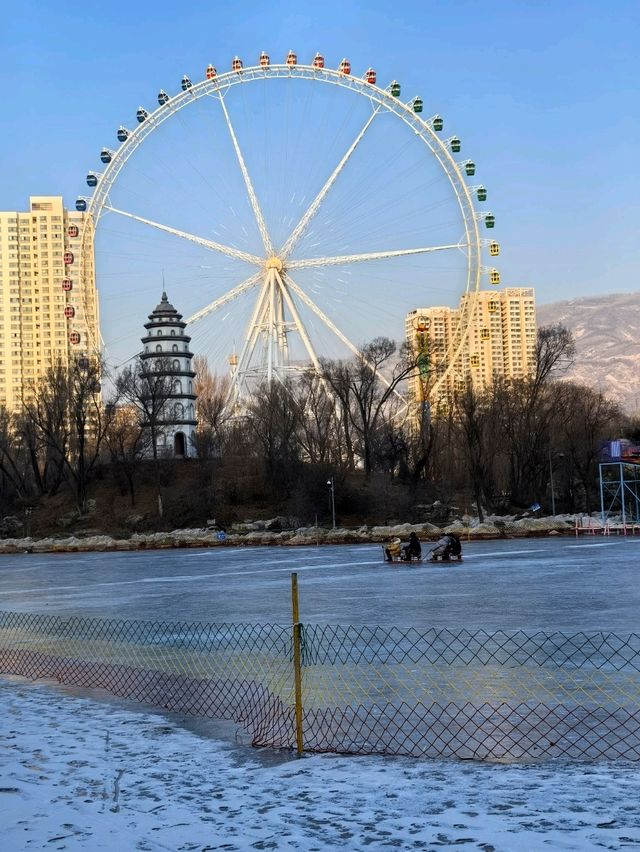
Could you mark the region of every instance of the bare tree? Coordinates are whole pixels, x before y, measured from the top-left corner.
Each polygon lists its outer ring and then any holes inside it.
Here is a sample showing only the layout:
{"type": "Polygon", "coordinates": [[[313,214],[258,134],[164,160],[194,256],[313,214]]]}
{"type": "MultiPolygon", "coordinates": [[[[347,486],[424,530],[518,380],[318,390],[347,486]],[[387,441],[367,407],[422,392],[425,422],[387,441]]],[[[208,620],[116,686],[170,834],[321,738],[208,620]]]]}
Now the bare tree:
{"type": "Polygon", "coordinates": [[[362,347],[359,353],[349,362],[323,361],[323,376],[340,402],[340,408],[346,435],[348,453],[353,454],[353,438],[357,438],[366,476],[373,470],[373,448],[376,432],[382,422],[386,408],[394,398],[399,384],[416,370],[416,356],[408,346],[402,346],[400,357],[386,383],[381,380],[382,370],[388,366],[397,349],[396,344],[387,338],[379,337],[362,347]]]}
{"type": "Polygon", "coordinates": [[[96,358],[78,358],[68,365],[61,362],[50,368],[34,387],[32,395],[25,401],[23,413],[25,424],[24,435],[32,425],[39,439],[43,460],[43,480],[49,493],[55,493],[63,479],[67,479],[73,490],[78,511],[86,512],[88,480],[98,460],[108,420],[101,402],[100,389],[101,364],[96,358]]]}
{"type": "Polygon", "coordinates": [[[193,360],[193,367],[196,374],[194,388],[197,396],[196,405],[196,410],[198,425],[197,439],[198,443],[198,457],[205,458],[222,455],[232,414],[232,410],[228,402],[231,381],[228,376],[219,376],[211,371],[206,356],[196,355],[193,360]]]}
{"type": "Polygon", "coordinates": [[[540,498],[547,481],[548,454],[551,437],[551,428],[557,403],[558,388],[551,380],[554,375],[568,368],[575,352],[575,347],[572,335],[566,328],[559,324],[539,329],[535,352],[536,364],[532,376],[508,382],[501,382],[497,400],[502,408],[502,427],[508,446],[510,465],[510,489],[513,502],[521,505],[540,498]]]}
{"type": "Polygon", "coordinates": [[[292,389],[299,412],[299,427],[297,433],[297,439],[301,450],[302,458],[312,464],[340,466],[342,438],[342,433],[336,415],[336,403],[328,392],[325,385],[319,378],[315,370],[307,370],[300,377],[297,383],[292,389]]]}
{"type": "Polygon", "coordinates": [[[110,402],[107,408],[111,408],[108,427],[105,437],[105,442],[113,468],[124,480],[130,497],[131,506],[135,505],[136,488],[135,484],[136,476],[145,455],[150,450],[150,436],[143,426],[138,409],[131,404],[118,405],[117,398],[110,402]]]}
{"type": "Polygon", "coordinates": [[[168,407],[173,393],[172,366],[171,360],[165,357],[146,361],[138,356],[134,364],[124,369],[116,378],[115,386],[119,398],[138,409],[143,434],[147,435],[153,461],[157,496],[158,515],[163,517],[163,507],[159,453],[159,440],[165,437],[163,426],[169,417],[168,407]]]}
{"type": "Polygon", "coordinates": [[[565,468],[573,480],[579,484],[584,496],[586,512],[592,512],[596,507],[596,503],[599,451],[601,441],[618,433],[624,419],[619,407],[600,392],[576,383],[563,382],[560,388],[560,395],[558,399],[557,422],[558,449],[562,455],[565,468]]]}
{"type": "Polygon", "coordinates": [[[274,485],[282,484],[286,487],[290,483],[293,470],[297,467],[299,460],[296,436],[299,426],[299,409],[292,392],[291,382],[262,383],[255,391],[252,396],[247,417],[247,424],[257,438],[270,482],[274,485]]]}
{"type": "MultiPolygon", "coordinates": [[[[0,406],[0,469],[6,482],[11,486],[17,496],[23,500],[32,495],[36,487],[31,461],[30,449],[21,428],[21,419],[7,410],[5,406],[0,406]]],[[[36,463],[37,476],[39,480],[39,469],[36,463]]]]}

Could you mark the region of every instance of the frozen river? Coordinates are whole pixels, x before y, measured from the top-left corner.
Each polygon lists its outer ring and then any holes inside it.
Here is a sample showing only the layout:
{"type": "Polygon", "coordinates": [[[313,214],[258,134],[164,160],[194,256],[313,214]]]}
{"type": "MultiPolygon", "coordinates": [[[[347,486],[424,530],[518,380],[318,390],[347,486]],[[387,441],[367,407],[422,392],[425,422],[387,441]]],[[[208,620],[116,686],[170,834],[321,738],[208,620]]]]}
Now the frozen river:
{"type": "Polygon", "coordinates": [[[633,631],[637,630],[640,607],[640,538],[593,538],[577,540],[572,537],[465,543],[463,565],[386,566],[382,561],[380,545],[349,546],[191,549],[125,553],[0,555],[0,606],[1,610],[140,619],[219,622],[290,623],[290,572],[298,571],[302,620],[308,623],[357,624],[456,628],[633,631]]]}

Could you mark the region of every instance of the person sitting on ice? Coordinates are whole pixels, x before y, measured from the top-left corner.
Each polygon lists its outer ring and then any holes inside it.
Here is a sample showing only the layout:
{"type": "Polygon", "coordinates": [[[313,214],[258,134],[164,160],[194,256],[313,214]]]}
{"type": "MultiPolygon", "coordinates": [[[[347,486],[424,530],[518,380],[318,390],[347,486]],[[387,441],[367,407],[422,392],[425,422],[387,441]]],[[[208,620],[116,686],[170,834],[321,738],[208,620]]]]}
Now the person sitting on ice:
{"type": "Polygon", "coordinates": [[[420,542],[415,532],[411,532],[409,538],[409,543],[402,548],[402,559],[405,561],[409,561],[413,558],[420,559],[422,551],[420,542]]]}
{"type": "Polygon", "coordinates": [[[385,553],[386,561],[392,562],[394,558],[397,558],[401,556],[401,540],[398,538],[394,538],[385,548],[385,553]]]}
{"type": "Polygon", "coordinates": [[[447,533],[440,539],[437,542],[431,553],[432,559],[442,559],[442,561],[449,561],[452,556],[458,559],[461,557],[461,544],[458,536],[453,533],[447,533]]]}

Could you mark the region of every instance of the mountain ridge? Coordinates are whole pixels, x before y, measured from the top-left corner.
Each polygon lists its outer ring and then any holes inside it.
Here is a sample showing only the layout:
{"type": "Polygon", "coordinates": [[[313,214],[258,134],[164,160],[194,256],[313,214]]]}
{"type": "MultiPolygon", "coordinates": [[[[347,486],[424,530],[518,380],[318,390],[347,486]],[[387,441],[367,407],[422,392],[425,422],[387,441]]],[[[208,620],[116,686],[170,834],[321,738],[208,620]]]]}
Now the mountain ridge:
{"type": "Polygon", "coordinates": [[[539,327],[557,323],[563,324],[573,333],[576,345],[575,362],[565,377],[573,379],[604,393],[610,398],[618,402],[631,414],[640,414],[640,291],[631,293],[616,293],[599,296],[574,298],[537,306],[537,321],[539,327]]]}

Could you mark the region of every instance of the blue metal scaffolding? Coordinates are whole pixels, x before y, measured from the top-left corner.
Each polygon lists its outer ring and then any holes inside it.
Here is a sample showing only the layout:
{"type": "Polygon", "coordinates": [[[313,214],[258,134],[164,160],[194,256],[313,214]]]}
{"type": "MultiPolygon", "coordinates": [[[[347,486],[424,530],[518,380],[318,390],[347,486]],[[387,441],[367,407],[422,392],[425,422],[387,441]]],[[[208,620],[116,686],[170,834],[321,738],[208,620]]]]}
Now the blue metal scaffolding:
{"type": "Polygon", "coordinates": [[[602,524],[604,525],[611,515],[620,515],[624,526],[640,523],[640,464],[623,461],[618,461],[599,464],[599,478],[602,524]]]}

